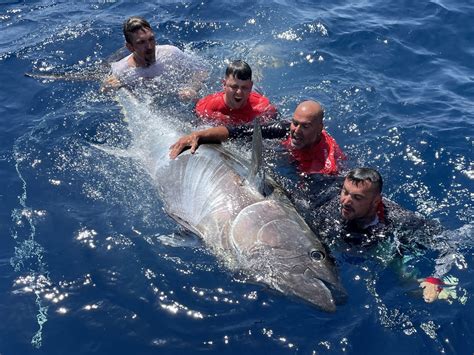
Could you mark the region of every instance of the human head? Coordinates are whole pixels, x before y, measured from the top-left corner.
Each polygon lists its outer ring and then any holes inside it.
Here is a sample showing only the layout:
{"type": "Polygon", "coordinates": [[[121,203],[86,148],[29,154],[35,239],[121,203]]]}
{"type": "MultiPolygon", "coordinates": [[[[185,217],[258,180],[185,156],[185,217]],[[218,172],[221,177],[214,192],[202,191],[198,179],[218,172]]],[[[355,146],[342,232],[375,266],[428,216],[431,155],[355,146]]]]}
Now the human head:
{"type": "Polygon", "coordinates": [[[298,105],[294,112],[292,122],[290,128],[290,138],[291,146],[296,149],[304,149],[320,141],[323,124],[324,110],[321,105],[321,104],[315,101],[304,101],[298,105]]]}
{"type": "Polygon", "coordinates": [[[253,86],[252,77],[252,71],[249,65],[245,61],[237,60],[230,63],[226,69],[224,83],[224,100],[227,106],[232,109],[238,109],[245,106],[253,86]]]}
{"type": "Polygon", "coordinates": [[[156,43],[153,31],[149,23],[144,18],[136,16],[132,16],[125,21],[123,25],[123,31],[126,42],[126,46],[132,53],[136,66],[141,67],[145,67],[151,65],[156,61],[155,52],[156,43]]]}
{"type": "Polygon", "coordinates": [[[343,187],[340,194],[341,212],[342,217],[346,220],[351,221],[369,222],[374,219],[380,202],[383,183],[382,177],[376,169],[368,168],[357,168],[350,171],[345,178],[343,187]]]}

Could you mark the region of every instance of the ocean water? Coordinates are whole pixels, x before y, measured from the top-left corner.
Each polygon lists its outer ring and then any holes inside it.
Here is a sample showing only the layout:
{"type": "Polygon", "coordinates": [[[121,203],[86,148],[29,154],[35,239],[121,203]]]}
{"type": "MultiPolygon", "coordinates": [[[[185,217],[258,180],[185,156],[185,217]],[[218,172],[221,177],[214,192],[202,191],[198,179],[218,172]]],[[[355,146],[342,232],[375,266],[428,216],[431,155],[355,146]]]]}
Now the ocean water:
{"type": "MultiPolygon", "coordinates": [[[[423,353],[470,354],[474,352],[473,260],[474,28],[474,3],[467,1],[372,2],[336,1],[160,1],[4,1],[0,1],[0,204],[0,354],[174,354],[206,352],[218,353],[327,354],[419,354],[423,353]],[[123,114],[111,95],[99,94],[99,81],[31,79],[24,72],[59,73],[104,72],[108,59],[123,46],[121,24],[129,15],[142,15],[151,21],[159,43],[171,43],[206,60],[212,69],[204,94],[217,90],[228,59],[243,58],[254,68],[257,84],[278,107],[283,117],[289,116],[299,101],[309,98],[320,100],[326,108],[326,127],[348,155],[348,166],[369,165],[378,168],[385,179],[384,195],[405,207],[439,221],[449,230],[450,242],[458,247],[451,273],[468,293],[467,302],[425,304],[414,286],[401,283],[390,269],[365,261],[341,261],[338,266],[350,298],[333,314],[325,313],[295,299],[269,291],[262,286],[245,283],[224,268],[196,237],[180,228],[166,213],[150,178],[129,154],[131,139],[123,114]]],[[[183,119],[192,119],[191,105],[175,103],[183,119]]],[[[290,177],[294,168],[281,160],[281,166],[269,167],[290,177]]],[[[427,273],[432,269],[435,255],[419,261],[427,273]]]]}

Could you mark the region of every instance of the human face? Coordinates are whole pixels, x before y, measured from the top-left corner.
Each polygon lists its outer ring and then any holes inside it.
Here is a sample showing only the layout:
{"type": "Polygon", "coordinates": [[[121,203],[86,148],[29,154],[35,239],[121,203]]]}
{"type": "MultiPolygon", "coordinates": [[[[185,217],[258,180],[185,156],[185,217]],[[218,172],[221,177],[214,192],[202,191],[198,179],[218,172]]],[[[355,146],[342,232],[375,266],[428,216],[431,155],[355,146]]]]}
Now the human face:
{"type": "Polygon", "coordinates": [[[295,149],[301,149],[306,148],[319,141],[321,136],[322,128],[322,121],[314,117],[314,112],[307,110],[297,108],[294,114],[290,127],[291,146],[295,149]]]}
{"type": "Polygon", "coordinates": [[[155,50],[156,44],[155,37],[153,31],[146,29],[140,29],[132,34],[132,43],[127,43],[126,45],[128,49],[132,52],[135,63],[137,67],[148,67],[156,61],[155,50]]]}
{"type": "Polygon", "coordinates": [[[346,178],[340,194],[341,214],[344,219],[350,221],[354,220],[367,221],[372,220],[375,216],[378,205],[381,199],[380,193],[377,192],[373,187],[371,182],[366,180],[357,185],[353,182],[346,178]]]}
{"type": "Polygon", "coordinates": [[[243,80],[235,78],[232,74],[224,80],[224,100],[227,106],[232,109],[237,109],[241,108],[245,106],[247,102],[253,86],[253,82],[250,80],[243,80]]]}

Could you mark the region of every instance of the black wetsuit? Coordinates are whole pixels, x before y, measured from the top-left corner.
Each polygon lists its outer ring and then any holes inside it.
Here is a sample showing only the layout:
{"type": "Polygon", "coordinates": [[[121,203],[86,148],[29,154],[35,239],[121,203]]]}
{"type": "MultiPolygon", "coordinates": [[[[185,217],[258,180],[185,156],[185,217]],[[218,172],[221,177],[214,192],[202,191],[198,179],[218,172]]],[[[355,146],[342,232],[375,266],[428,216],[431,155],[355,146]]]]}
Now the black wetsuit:
{"type": "MultiPolygon", "coordinates": [[[[338,250],[361,256],[374,257],[387,263],[399,262],[399,271],[409,277],[421,277],[416,267],[412,267],[407,263],[419,261],[420,257],[428,251],[436,251],[432,257],[420,261],[426,264],[433,264],[435,256],[441,257],[453,251],[448,249],[440,252],[440,244],[443,244],[442,238],[438,238],[443,232],[443,227],[437,222],[425,219],[421,215],[403,208],[397,204],[387,199],[383,199],[384,218],[377,223],[366,228],[362,228],[355,223],[345,221],[341,216],[339,197],[344,177],[315,174],[303,177],[299,176],[281,176],[277,174],[272,177],[285,189],[296,207],[316,234],[334,251],[338,250]]],[[[279,121],[262,125],[262,137],[268,139],[285,138],[289,133],[291,123],[279,121]]],[[[253,132],[253,125],[233,127],[227,127],[229,131],[229,138],[237,138],[250,137],[253,132]]],[[[444,272],[435,271],[434,276],[441,277],[444,272]]],[[[442,270],[449,269],[449,265],[442,265],[442,270]]]]}
{"type": "Polygon", "coordinates": [[[441,278],[450,265],[438,265],[438,261],[447,253],[454,252],[450,250],[441,250],[440,244],[444,229],[440,224],[435,221],[424,218],[416,213],[407,210],[387,199],[383,199],[383,217],[375,220],[375,223],[365,228],[351,221],[344,220],[341,216],[341,208],[338,195],[319,206],[314,206],[305,212],[298,208],[317,235],[335,252],[344,254],[344,258],[356,256],[363,259],[377,259],[385,265],[391,265],[395,267],[399,276],[409,279],[414,279],[431,275],[441,278]],[[436,267],[433,273],[433,265],[436,261],[436,267]]]}
{"type": "MultiPolygon", "coordinates": [[[[261,125],[262,134],[262,138],[267,139],[271,139],[284,138],[289,134],[290,128],[291,123],[287,121],[274,121],[276,122],[271,122],[261,125]]],[[[238,126],[226,126],[229,132],[229,139],[238,138],[251,137],[253,133],[253,125],[242,125],[238,126]]]]}
{"type": "Polygon", "coordinates": [[[383,217],[379,219],[376,223],[365,228],[360,226],[352,221],[345,221],[341,216],[339,196],[335,196],[328,202],[317,208],[312,213],[311,222],[321,236],[326,240],[343,240],[355,244],[367,247],[378,241],[387,239],[390,235],[394,235],[403,245],[420,246],[429,244],[429,237],[440,233],[444,230],[439,224],[434,221],[428,220],[417,214],[402,208],[397,204],[387,199],[383,198],[383,217]]]}

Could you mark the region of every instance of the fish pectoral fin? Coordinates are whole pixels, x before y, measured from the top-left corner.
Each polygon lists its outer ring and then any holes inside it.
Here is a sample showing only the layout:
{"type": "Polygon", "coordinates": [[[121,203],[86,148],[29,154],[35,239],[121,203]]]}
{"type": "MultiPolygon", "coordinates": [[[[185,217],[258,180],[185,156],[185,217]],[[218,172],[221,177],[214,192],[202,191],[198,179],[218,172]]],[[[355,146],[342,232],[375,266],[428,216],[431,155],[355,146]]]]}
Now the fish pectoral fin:
{"type": "Polygon", "coordinates": [[[183,218],[177,214],[172,212],[168,212],[167,210],[168,215],[173,219],[180,225],[182,226],[189,231],[197,235],[197,236],[201,236],[200,235],[199,231],[190,224],[183,218]]]}

